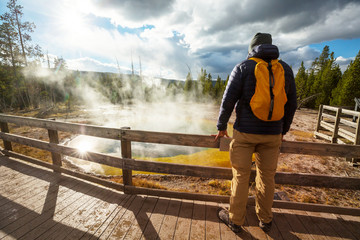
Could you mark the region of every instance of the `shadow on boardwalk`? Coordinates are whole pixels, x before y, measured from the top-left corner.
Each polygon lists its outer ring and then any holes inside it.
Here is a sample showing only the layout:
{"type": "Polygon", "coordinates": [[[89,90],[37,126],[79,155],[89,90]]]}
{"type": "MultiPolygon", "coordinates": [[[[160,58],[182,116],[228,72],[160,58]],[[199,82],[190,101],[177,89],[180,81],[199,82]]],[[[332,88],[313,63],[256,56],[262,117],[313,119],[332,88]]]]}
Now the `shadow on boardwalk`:
{"type": "MultiPolygon", "coordinates": [[[[337,238],[359,239],[360,233],[360,217],[334,214],[309,212],[298,210],[274,209],[274,225],[268,236],[258,228],[258,221],[253,207],[249,207],[243,233],[236,235],[217,219],[216,211],[220,204],[209,202],[129,195],[72,177],[64,175],[60,175],[46,169],[14,159],[0,156],[0,220],[0,239],[91,239],[95,238],[106,239],[170,239],[174,238],[187,239],[315,239],[337,238]]],[[[221,205],[227,207],[227,203],[221,205]]]]}

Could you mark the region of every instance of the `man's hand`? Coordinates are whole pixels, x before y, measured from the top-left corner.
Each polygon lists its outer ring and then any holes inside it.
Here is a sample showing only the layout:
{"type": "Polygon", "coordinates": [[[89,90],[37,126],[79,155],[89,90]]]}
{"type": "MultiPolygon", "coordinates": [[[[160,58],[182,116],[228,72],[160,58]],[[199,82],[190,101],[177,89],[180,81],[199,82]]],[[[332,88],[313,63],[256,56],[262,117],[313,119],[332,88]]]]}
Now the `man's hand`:
{"type": "Polygon", "coordinates": [[[229,137],[227,131],[228,130],[221,130],[223,131],[219,131],[217,135],[211,135],[211,136],[215,137],[215,141],[216,141],[220,138],[225,136],[228,137],[229,137]]]}

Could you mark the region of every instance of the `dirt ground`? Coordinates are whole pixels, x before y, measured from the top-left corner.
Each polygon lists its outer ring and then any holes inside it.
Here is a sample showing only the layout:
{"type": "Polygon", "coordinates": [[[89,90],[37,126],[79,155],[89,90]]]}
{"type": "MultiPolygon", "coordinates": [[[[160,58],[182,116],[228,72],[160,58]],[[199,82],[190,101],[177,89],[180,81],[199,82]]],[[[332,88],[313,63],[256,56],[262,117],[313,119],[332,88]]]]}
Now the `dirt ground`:
{"type": "MultiPolygon", "coordinates": [[[[281,154],[279,158],[278,167],[277,171],[282,172],[307,173],[321,174],[352,177],[360,177],[360,167],[354,167],[343,158],[335,157],[328,157],[288,154],[281,154]]],[[[231,181],[179,176],[159,175],[136,175],[134,178],[134,184],[138,186],[166,189],[176,191],[226,195],[230,195],[230,189],[231,181]]],[[[282,196],[292,201],[327,204],[331,205],[342,206],[360,207],[360,191],[332,189],[278,185],[275,192],[280,192],[282,196]]],[[[301,109],[296,112],[293,123],[289,132],[284,139],[290,141],[325,142],[325,140],[319,139],[315,139],[313,133],[315,129],[317,118],[317,111],[309,109],[301,109]]],[[[37,129],[26,127],[21,127],[11,126],[11,132],[38,139],[48,141],[47,131],[43,129],[37,129]]],[[[40,117],[47,118],[56,117],[57,119],[69,121],[78,120],[75,122],[85,123],[89,123],[87,114],[78,110],[76,112],[66,113],[66,115],[60,115],[57,113],[47,114],[40,117]]],[[[46,152],[14,144],[15,151],[35,157],[42,160],[50,162],[50,154],[46,152]]],[[[217,117],[218,107],[215,106],[211,107],[206,106],[205,108],[209,113],[205,118],[216,121],[217,117]]],[[[59,135],[62,140],[71,137],[68,133],[61,133],[60,131],[59,135]]],[[[255,191],[255,187],[252,183],[249,191],[249,195],[254,195],[255,191]]],[[[115,177],[110,179],[117,182],[122,182],[121,178],[115,177]]],[[[22,114],[21,112],[16,115],[35,116],[30,113],[22,114]]],[[[230,121],[235,121],[233,116],[230,121]]],[[[0,146],[3,144],[1,140],[0,146]]]]}

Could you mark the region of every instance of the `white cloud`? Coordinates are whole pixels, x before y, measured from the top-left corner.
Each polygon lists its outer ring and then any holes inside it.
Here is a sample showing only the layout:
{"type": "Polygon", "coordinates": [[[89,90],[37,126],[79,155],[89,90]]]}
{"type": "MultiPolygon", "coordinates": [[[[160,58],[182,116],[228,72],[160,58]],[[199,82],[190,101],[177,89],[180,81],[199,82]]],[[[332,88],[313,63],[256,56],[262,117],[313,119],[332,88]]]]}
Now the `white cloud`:
{"type": "MultiPolygon", "coordinates": [[[[307,64],[320,54],[306,45],[342,38],[347,39],[360,38],[360,33],[357,28],[360,24],[360,19],[357,15],[360,11],[360,1],[342,0],[332,0],[325,3],[321,0],[288,1],[274,0],[219,1],[163,0],[127,0],[123,1],[107,0],[102,1],[90,0],[64,0],[51,3],[44,0],[32,1],[32,10],[46,15],[50,19],[45,29],[38,29],[45,44],[43,48],[70,61],[89,58],[98,59],[109,64],[116,66],[115,57],[121,66],[127,68],[131,67],[131,56],[135,63],[140,55],[144,72],[164,77],[185,78],[188,71],[187,65],[195,72],[204,66],[215,78],[218,74],[225,78],[234,65],[246,58],[248,45],[253,35],[257,32],[270,32],[273,36],[273,41],[279,48],[282,53],[281,57],[296,69],[302,60],[307,64]],[[105,21],[110,21],[111,28],[87,21],[90,15],[105,21]],[[152,29],[144,27],[144,31],[130,32],[134,28],[139,28],[152,25],[152,29]],[[119,25],[130,31],[119,31],[119,25]]],[[[75,62],[84,69],[110,69],[99,62],[80,60],[75,62]]]]}
{"type": "Polygon", "coordinates": [[[280,55],[280,58],[289,64],[292,68],[294,72],[294,74],[296,74],[298,69],[300,67],[302,60],[304,63],[305,68],[310,68],[312,63],[315,59],[315,58],[319,57],[320,53],[318,50],[308,47],[310,46],[304,46],[306,47],[301,47],[291,51],[286,52],[280,55]]]}
{"type": "MultiPolygon", "coordinates": [[[[91,71],[110,72],[117,73],[118,71],[117,65],[115,64],[104,63],[94,59],[87,57],[83,57],[85,58],[71,59],[67,59],[66,62],[68,68],[74,70],[91,71]]],[[[126,71],[126,73],[128,73],[130,69],[121,69],[121,71],[126,71]]]]}
{"type": "Polygon", "coordinates": [[[355,57],[347,58],[345,58],[341,56],[340,56],[336,58],[336,63],[338,63],[340,67],[342,72],[344,72],[347,68],[350,63],[350,62],[355,60],[355,57]]]}

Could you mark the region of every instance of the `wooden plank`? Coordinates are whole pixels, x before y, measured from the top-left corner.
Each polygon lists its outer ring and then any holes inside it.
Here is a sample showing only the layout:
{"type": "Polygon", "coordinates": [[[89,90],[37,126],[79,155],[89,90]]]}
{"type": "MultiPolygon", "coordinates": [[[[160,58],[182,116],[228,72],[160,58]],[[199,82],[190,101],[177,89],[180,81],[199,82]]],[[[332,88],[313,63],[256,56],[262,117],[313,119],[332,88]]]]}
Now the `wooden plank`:
{"type": "Polygon", "coordinates": [[[335,131],[334,130],[334,125],[331,123],[329,123],[325,121],[321,121],[321,127],[322,127],[327,130],[331,132],[335,131]]]}
{"type": "MultiPolygon", "coordinates": [[[[89,238],[92,234],[91,232],[95,230],[97,224],[101,224],[106,218],[104,215],[113,211],[117,207],[117,203],[110,200],[115,196],[120,196],[108,189],[102,189],[97,196],[92,196],[94,199],[91,204],[88,204],[85,209],[84,207],[78,209],[78,211],[74,212],[65,219],[61,220],[60,224],[56,225],[57,229],[51,228],[52,231],[48,231],[36,240],[45,239],[64,239],[64,235],[68,239],[79,239],[83,236],[88,236],[89,238]],[[63,226],[70,226],[72,230],[65,233],[67,234],[62,233],[67,229],[63,226]]],[[[122,193],[120,200],[125,198],[122,193]]]]}
{"type": "Polygon", "coordinates": [[[290,231],[292,230],[291,226],[284,215],[279,209],[275,208],[272,209],[273,215],[273,225],[271,229],[267,234],[273,239],[284,239],[288,240],[293,239],[299,239],[290,231]]]}
{"type": "Polygon", "coordinates": [[[163,222],[164,217],[169,205],[170,201],[170,199],[164,198],[160,198],[157,203],[153,212],[151,215],[149,224],[146,227],[143,232],[141,239],[159,239],[158,233],[160,229],[163,222]]]}
{"type": "Polygon", "coordinates": [[[48,143],[44,141],[38,140],[33,139],[12,134],[8,134],[0,132],[0,138],[12,141],[21,144],[33,147],[52,152],[61,154],[78,158],[85,160],[90,161],[115,167],[122,168],[123,164],[121,158],[112,156],[105,154],[91,152],[87,152],[87,154],[79,154],[78,150],[75,148],[61,145],[52,143],[48,143]]]}
{"type": "Polygon", "coordinates": [[[174,239],[182,239],[180,240],[190,239],[191,225],[191,221],[193,213],[194,204],[193,201],[189,200],[182,200],[182,202],[177,223],[175,230],[175,235],[174,239]]]}
{"type": "Polygon", "coordinates": [[[194,201],[194,206],[191,224],[191,230],[189,239],[205,239],[205,219],[206,209],[205,202],[201,201],[194,201]]]}
{"type": "Polygon", "coordinates": [[[219,207],[217,203],[207,202],[206,203],[206,218],[205,229],[206,239],[220,239],[220,221],[217,216],[217,211],[219,207]]]}
{"type": "Polygon", "coordinates": [[[12,123],[22,126],[23,125],[48,129],[60,131],[70,132],[77,134],[93,136],[112,139],[120,139],[132,141],[178,145],[219,148],[219,142],[214,142],[214,138],[210,136],[198,135],[180,134],[156,132],[132,130],[125,130],[113,128],[95,126],[82,124],[58,122],[47,120],[23,117],[5,115],[0,113],[0,121],[12,123]]]}
{"type": "MultiPolygon", "coordinates": [[[[28,214],[33,214],[32,210],[33,211],[36,212],[41,212],[42,209],[44,209],[44,200],[46,197],[46,201],[51,202],[56,201],[61,202],[64,198],[68,196],[67,194],[69,194],[69,189],[61,186],[59,184],[58,188],[53,188],[48,190],[48,192],[42,191],[44,192],[26,200],[25,200],[24,204],[20,200],[18,203],[14,204],[14,209],[15,211],[5,219],[4,218],[1,222],[1,228],[10,224],[17,220],[22,218],[28,214]],[[25,208],[25,202],[27,206],[25,208]]],[[[74,186],[78,183],[68,181],[69,186],[74,186]]]]}
{"type": "MultiPolygon", "coordinates": [[[[125,133],[122,132],[121,145],[121,150],[122,158],[124,158],[131,159],[132,157],[131,145],[131,141],[125,140],[124,141],[123,137],[125,133]]],[[[124,185],[128,185],[132,186],[132,169],[123,169],[123,181],[124,185]]],[[[123,132],[126,129],[131,129],[127,127],[126,128],[122,128],[123,132]]]]}
{"type": "MultiPolygon", "coordinates": [[[[294,141],[283,141],[281,147],[280,152],[283,153],[300,154],[307,155],[326,156],[345,157],[360,157],[360,146],[348,145],[343,145],[327,143],[304,142],[294,141]]],[[[313,133],[324,138],[330,141],[332,137],[321,133],[315,132],[313,133]]],[[[230,143],[230,140],[226,138],[221,138],[221,142],[222,141],[230,143]]],[[[222,149],[228,151],[228,147],[227,149],[222,149]]]]}
{"type": "MultiPolygon", "coordinates": [[[[69,232],[62,230],[63,231],[58,231],[61,226],[66,226],[66,229],[69,225],[72,229],[73,227],[77,216],[86,213],[86,209],[91,209],[94,204],[96,203],[97,197],[104,193],[101,188],[94,188],[90,195],[84,194],[81,197],[71,204],[67,206],[60,211],[52,212],[46,212],[41,214],[43,215],[53,214],[52,218],[50,215],[51,221],[45,221],[26,233],[26,238],[31,239],[35,239],[42,235],[48,231],[50,231],[51,235],[56,236],[62,235],[62,237],[66,236],[69,232]]],[[[111,192],[106,192],[104,197],[106,198],[111,192]]]]}
{"type": "Polygon", "coordinates": [[[341,237],[335,230],[326,220],[326,217],[328,217],[320,214],[322,213],[311,212],[307,212],[308,215],[312,217],[313,223],[317,225],[324,234],[322,235],[326,236],[327,239],[340,239],[341,237]]]}
{"type": "Polygon", "coordinates": [[[281,148],[281,152],[284,153],[300,154],[307,155],[325,156],[346,157],[356,157],[360,156],[360,146],[350,145],[343,145],[327,143],[302,142],[297,142],[283,141],[281,148]]]}
{"type": "MultiPolygon", "coordinates": [[[[138,198],[134,195],[130,195],[125,203],[117,208],[117,210],[114,215],[113,215],[109,217],[110,221],[102,226],[105,226],[103,227],[102,227],[96,231],[90,239],[94,240],[97,239],[107,239],[107,238],[114,230],[120,221],[121,219],[127,211],[127,210],[131,205],[136,197],[137,200],[138,198]]],[[[89,239],[84,237],[83,237],[80,239],[89,239]]]]}
{"type": "Polygon", "coordinates": [[[2,114],[0,114],[0,122],[4,122],[13,123],[20,126],[29,126],[42,128],[59,131],[70,132],[74,134],[77,134],[93,136],[112,139],[120,139],[120,129],[116,128],[101,127],[99,126],[81,124],[64,122],[49,120],[40,119],[25,117],[13,116],[2,114]]]}
{"type": "Polygon", "coordinates": [[[307,230],[313,239],[317,239],[326,240],[326,238],[324,235],[324,234],[317,225],[313,222],[313,218],[305,213],[307,212],[297,210],[293,210],[293,213],[295,213],[300,221],[307,230]]]}
{"type": "Polygon", "coordinates": [[[155,132],[146,131],[132,130],[122,130],[122,139],[137,142],[157,143],[162,144],[176,145],[189,146],[202,147],[215,148],[219,148],[219,141],[215,142],[212,136],[199,135],[181,134],[177,133],[155,132]]]}
{"type": "MultiPolygon", "coordinates": [[[[48,134],[50,143],[60,144],[59,143],[58,132],[55,130],[48,130],[48,134]]],[[[52,159],[53,164],[58,166],[62,166],[62,159],[61,154],[52,152],[51,151],[52,159]]]]}
{"type": "Polygon", "coordinates": [[[349,231],[353,234],[352,235],[356,236],[357,239],[360,239],[360,217],[358,216],[342,215],[338,215],[340,222],[345,225],[348,230],[349,231]]]}
{"type": "Polygon", "coordinates": [[[217,195],[204,194],[200,194],[184,192],[178,192],[165,190],[155,189],[136,187],[132,186],[131,188],[132,188],[131,192],[134,194],[139,194],[153,196],[157,196],[162,197],[183,199],[194,200],[206,201],[223,202],[229,202],[229,196],[217,195]]]}
{"type": "MultiPolygon", "coordinates": [[[[16,220],[2,229],[1,229],[4,233],[9,234],[14,237],[18,238],[25,235],[25,234],[44,222],[49,220],[53,216],[54,212],[55,206],[48,205],[47,208],[42,209],[42,214],[32,211],[21,218],[16,220]]],[[[66,192],[67,194],[67,198],[63,199],[63,201],[55,203],[57,207],[58,211],[64,208],[74,202],[81,197],[84,193],[74,191],[72,188],[71,190],[66,192]]],[[[82,189],[85,193],[93,189],[95,187],[86,185],[81,187],[87,186],[86,189],[82,189]]],[[[0,233],[0,238],[5,236],[0,233]]]]}
{"type": "Polygon", "coordinates": [[[88,181],[95,183],[121,191],[125,190],[124,189],[123,184],[119,184],[114,182],[109,181],[96,177],[86,174],[78,172],[64,168],[60,168],[57,166],[55,166],[46,162],[41,161],[27,156],[12,152],[8,152],[6,153],[10,156],[15,157],[21,160],[38,165],[51,169],[55,169],[61,172],[62,173],[82,179],[88,181]]]}
{"type": "MultiPolygon", "coordinates": [[[[284,173],[277,173],[275,177],[276,183],[281,184],[287,184],[311,186],[341,188],[356,189],[360,186],[359,182],[360,178],[338,177],[323,175],[304,174],[284,173]]],[[[131,187],[133,188],[131,191],[136,194],[143,194],[159,196],[168,197],[174,197],[190,199],[195,200],[210,200],[220,202],[228,202],[229,198],[228,196],[222,196],[202,194],[183,193],[177,192],[173,192],[162,190],[153,189],[139,188],[131,187]]],[[[228,179],[231,179],[232,175],[230,171],[232,170],[227,168],[228,174],[228,179]]],[[[114,187],[111,185],[117,185],[114,183],[109,183],[109,187],[114,187]]],[[[203,167],[203,169],[207,169],[207,167],[203,167]]]]}
{"type": "Polygon", "coordinates": [[[92,213],[86,218],[85,218],[77,228],[78,229],[86,232],[86,235],[80,236],[75,230],[75,234],[71,233],[68,239],[78,239],[83,238],[89,239],[94,237],[98,233],[102,233],[108,226],[108,225],[113,219],[119,211],[128,201],[131,197],[131,195],[121,194],[120,198],[117,193],[115,196],[116,199],[112,200],[104,205],[104,204],[100,206],[100,210],[105,211],[105,221],[103,215],[99,216],[95,215],[97,210],[95,209],[93,213],[92,213]],[[91,237],[87,237],[88,234],[92,235],[91,237]],[[110,204],[110,208],[107,208],[108,204],[110,204]],[[96,216],[94,221],[92,216],[96,216]]]}
{"type": "Polygon", "coordinates": [[[321,123],[323,110],[323,105],[319,105],[319,108],[317,120],[317,124],[315,130],[315,132],[319,132],[321,127],[321,123]]]}
{"type": "Polygon", "coordinates": [[[43,207],[43,202],[46,195],[48,201],[53,201],[55,198],[59,202],[65,198],[69,196],[69,194],[73,194],[74,192],[69,191],[69,188],[73,188],[76,189],[76,185],[80,183],[76,181],[65,180],[67,181],[62,181],[58,182],[60,188],[52,190],[48,190],[48,192],[43,192],[43,194],[39,194],[30,199],[26,200],[27,206],[26,208],[22,202],[12,204],[14,211],[9,214],[4,218],[1,219],[0,224],[0,229],[1,229],[10,224],[16,221],[21,221],[18,219],[21,219],[28,214],[33,214],[33,212],[40,212],[43,207]],[[67,187],[62,186],[66,185],[67,187]]]}
{"type": "Polygon", "coordinates": [[[336,231],[338,235],[342,237],[342,239],[356,239],[356,238],[350,231],[346,229],[344,225],[340,223],[340,222],[335,214],[322,213],[318,213],[320,214],[320,217],[324,218],[329,225],[336,231]]]}
{"type": "MultiPolygon", "coordinates": [[[[56,202],[56,206],[54,205],[48,205],[48,208],[42,210],[42,214],[32,218],[32,220],[26,223],[21,225],[22,226],[10,234],[18,238],[26,236],[31,239],[32,233],[36,238],[40,232],[41,233],[47,229],[49,224],[51,225],[55,224],[63,215],[66,215],[77,209],[80,206],[87,202],[91,198],[85,194],[79,192],[60,202],[56,202]]],[[[94,186],[89,187],[89,191],[93,190],[94,186]]]]}
{"type": "Polygon", "coordinates": [[[1,214],[2,212],[0,219],[7,216],[7,214],[13,214],[17,211],[13,207],[14,204],[16,207],[18,202],[24,202],[25,207],[32,197],[42,193],[45,191],[43,190],[49,188],[49,183],[47,182],[32,181],[27,187],[18,191],[17,194],[13,194],[10,196],[6,196],[6,194],[2,195],[3,199],[8,201],[4,201],[0,208],[1,214]]]}
{"type": "MultiPolygon", "coordinates": [[[[9,131],[8,124],[5,122],[0,122],[0,128],[2,132],[9,133],[9,131]]],[[[12,151],[12,145],[10,141],[7,141],[3,140],[3,142],[5,150],[12,151]]]]}
{"type": "Polygon", "coordinates": [[[334,129],[332,136],[331,143],[336,143],[337,141],[338,134],[339,130],[340,119],[341,111],[343,109],[339,108],[338,108],[336,112],[336,116],[335,120],[334,129]]]}
{"type": "MultiPolygon", "coordinates": [[[[273,204],[273,208],[290,209],[294,210],[299,209],[304,210],[302,211],[320,212],[324,212],[338,214],[343,214],[356,216],[360,216],[360,209],[358,208],[343,207],[335,206],[320,204],[302,203],[287,201],[278,200],[274,200],[273,204]]],[[[250,198],[248,200],[248,205],[254,205],[254,203],[251,203],[250,198]]]]}
{"type": "Polygon", "coordinates": [[[338,108],[336,107],[329,106],[327,105],[323,105],[323,109],[324,109],[336,112],[338,108]]]}
{"type": "Polygon", "coordinates": [[[340,127],[338,135],[346,139],[347,139],[352,142],[355,142],[355,134],[344,129],[341,129],[340,127]]]}
{"type": "Polygon", "coordinates": [[[136,220],[135,220],[130,228],[127,232],[125,239],[140,239],[142,235],[142,234],[146,227],[153,228],[152,223],[149,221],[154,209],[156,204],[158,200],[158,198],[152,197],[147,197],[142,207],[136,216],[136,220]]]}
{"type": "Polygon", "coordinates": [[[322,113],[323,120],[325,118],[332,120],[336,120],[336,117],[332,115],[324,113],[322,113]]]}
{"type": "Polygon", "coordinates": [[[285,184],[305,186],[321,187],[332,188],[339,188],[359,190],[360,188],[360,178],[356,177],[342,177],[338,176],[326,175],[308,174],[296,173],[279,172],[275,174],[275,180],[276,184],[285,184]]]}
{"type": "Polygon", "coordinates": [[[315,137],[319,137],[329,141],[331,141],[331,136],[321,133],[317,132],[314,132],[315,137]]]}
{"type": "MultiPolygon", "coordinates": [[[[35,182],[40,180],[37,178],[39,174],[35,172],[36,168],[26,168],[20,164],[16,167],[12,171],[19,171],[21,174],[16,177],[17,178],[10,179],[2,185],[2,189],[0,193],[5,198],[0,201],[0,207],[8,201],[12,201],[26,194],[28,190],[35,191],[38,186],[33,186],[35,182]],[[25,168],[24,170],[19,170],[19,168],[25,168]]],[[[42,186],[46,186],[51,179],[53,179],[49,172],[44,172],[42,176],[43,180],[44,181],[40,181],[38,185],[42,186]]]]}
{"type": "MultiPolygon", "coordinates": [[[[10,179],[10,178],[1,183],[2,188],[1,186],[0,194],[8,198],[12,196],[14,194],[24,194],[23,190],[25,190],[32,185],[32,182],[37,180],[36,178],[30,175],[26,175],[26,173],[23,174],[19,173],[19,174],[10,179]]],[[[0,203],[0,207],[2,205],[1,201],[0,203]]],[[[30,174],[32,173],[27,173],[30,174]]]]}
{"type": "Polygon", "coordinates": [[[342,110],[343,114],[345,114],[355,116],[359,116],[359,112],[357,111],[345,109],[342,110]]]}
{"type": "Polygon", "coordinates": [[[165,216],[163,220],[163,223],[158,233],[158,239],[173,239],[177,222],[178,217],[181,205],[181,201],[172,199],[169,204],[168,208],[165,214],[165,216]]]}
{"type": "Polygon", "coordinates": [[[124,214],[111,233],[111,235],[107,238],[110,239],[119,239],[124,238],[128,231],[131,227],[136,219],[137,214],[138,214],[141,209],[146,197],[138,196],[137,196],[124,214]]]}
{"type": "Polygon", "coordinates": [[[291,228],[291,233],[295,235],[298,239],[308,240],[312,240],[312,238],[309,233],[300,221],[297,216],[292,210],[282,209],[278,209],[285,217],[291,228]]]}
{"type": "Polygon", "coordinates": [[[124,163],[124,169],[131,169],[141,171],[145,171],[159,173],[165,173],[178,175],[191,176],[209,178],[232,179],[232,173],[230,168],[216,167],[211,167],[195,165],[191,165],[171,163],[150,161],[143,160],[127,159],[123,159],[124,163]]]}
{"type": "MultiPolygon", "coordinates": [[[[9,161],[7,157],[0,157],[0,165],[1,163],[0,169],[1,173],[0,178],[0,184],[3,185],[7,182],[14,181],[16,181],[17,178],[21,178],[29,174],[26,174],[33,169],[29,168],[24,168],[23,172],[15,171],[13,170],[16,168],[15,163],[17,162],[13,161],[9,161]],[[23,173],[24,171],[24,175],[23,173]]],[[[2,189],[0,189],[0,193],[2,189]]]]}
{"type": "Polygon", "coordinates": [[[354,143],[355,145],[359,145],[360,143],[360,113],[359,113],[356,124],[355,137],[354,143]]]}
{"type": "Polygon", "coordinates": [[[340,123],[345,124],[343,125],[349,126],[355,128],[356,128],[357,124],[356,126],[356,123],[353,122],[342,118],[340,121],[340,123]]]}

